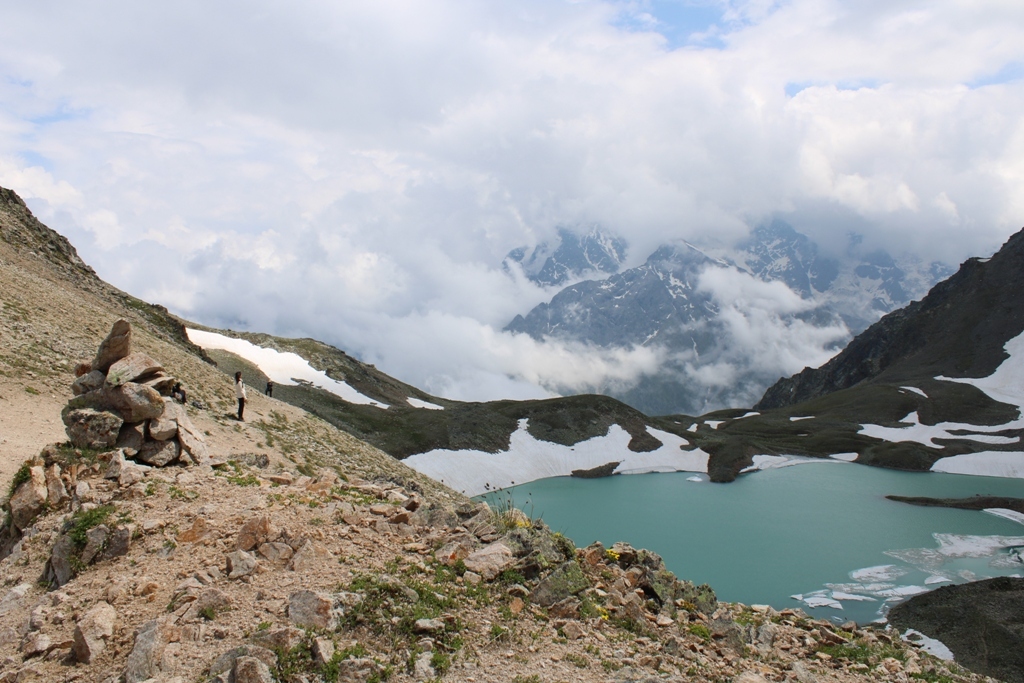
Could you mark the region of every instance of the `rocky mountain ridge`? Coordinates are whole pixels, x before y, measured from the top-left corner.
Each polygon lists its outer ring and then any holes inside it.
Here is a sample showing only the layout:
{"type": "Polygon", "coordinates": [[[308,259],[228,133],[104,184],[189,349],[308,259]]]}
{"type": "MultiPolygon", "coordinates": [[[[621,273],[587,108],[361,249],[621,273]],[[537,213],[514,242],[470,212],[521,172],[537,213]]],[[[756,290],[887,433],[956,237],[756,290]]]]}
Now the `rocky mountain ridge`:
{"type": "MultiPolygon", "coordinates": [[[[755,228],[745,240],[730,248],[681,242],[657,248],[642,265],[625,270],[611,269],[615,259],[608,259],[604,276],[582,259],[570,259],[571,248],[557,260],[557,267],[578,277],[592,277],[560,289],[551,300],[514,319],[504,329],[541,339],[554,338],[583,342],[600,347],[654,346],[663,349],[665,358],[660,374],[641,378],[634,386],[598,386],[594,390],[617,398],[649,414],[695,413],[753,402],[769,384],[779,369],[748,363],[743,353],[733,350],[728,324],[714,295],[714,287],[701,279],[709,269],[731,270],[767,282],[781,282],[809,303],[801,311],[779,314],[780,326],[796,318],[818,328],[846,328],[856,334],[889,312],[924,294],[930,286],[951,271],[940,263],[925,265],[906,255],[898,261],[883,251],[863,253],[855,238],[843,258],[824,256],[812,241],[783,222],[778,221],[755,228]],[[726,366],[734,368],[732,380],[724,385],[702,381],[702,369],[726,366]]],[[[568,233],[561,243],[574,245],[583,238],[568,233]]],[[[553,255],[539,271],[556,267],[553,255]]],[[[849,338],[839,334],[836,344],[849,338]]],[[[532,253],[548,253],[539,248],[532,253]]]]}

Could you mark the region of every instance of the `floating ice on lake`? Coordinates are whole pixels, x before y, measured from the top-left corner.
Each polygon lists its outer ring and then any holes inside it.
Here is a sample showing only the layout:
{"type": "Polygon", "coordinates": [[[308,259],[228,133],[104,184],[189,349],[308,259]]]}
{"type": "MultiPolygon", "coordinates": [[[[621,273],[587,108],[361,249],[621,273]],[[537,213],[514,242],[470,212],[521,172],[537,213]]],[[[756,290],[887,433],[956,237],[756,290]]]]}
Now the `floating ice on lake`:
{"type": "Polygon", "coordinates": [[[850,572],[849,576],[856,581],[861,582],[886,582],[907,574],[909,570],[895,565],[890,564],[869,567],[856,570],[850,572]]]}
{"type": "Polygon", "coordinates": [[[706,479],[700,476],[691,476],[686,479],[687,481],[694,482],[703,483],[707,480],[706,479]]]}
{"type": "Polygon", "coordinates": [[[364,395],[349,385],[329,377],[325,372],[314,369],[307,360],[293,352],[281,352],[271,348],[260,347],[248,341],[210,332],[189,328],[185,328],[190,341],[204,349],[215,349],[231,352],[254,364],[274,383],[285,386],[295,386],[302,382],[306,382],[336,395],[349,403],[375,406],[386,410],[388,405],[364,395]]]}
{"type": "Polygon", "coordinates": [[[872,597],[839,591],[832,591],[831,595],[835,600],[846,601],[878,601],[872,597]]]}
{"type": "Polygon", "coordinates": [[[952,582],[952,580],[944,576],[940,575],[931,575],[925,579],[924,584],[927,585],[935,585],[933,584],[952,582]]]}
{"type": "Polygon", "coordinates": [[[831,461],[818,458],[812,458],[800,456],[784,455],[769,455],[760,454],[752,456],[752,465],[742,469],[739,473],[744,473],[762,470],[775,469],[803,464],[816,463],[827,463],[831,461]]]}
{"type": "Polygon", "coordinates": [[[907,585],[903,586],[898,586],[895,588],[878,592],[879,596],[892,599],[903,599],[911,596],[929,592],[929,589],[922,586],[912,585],[907,585]]]}
{"type": "Polygon", "coordinates": [[[986,509],[983,509],[983,512],[996,516],[1024,525],[1024,514],[1016,511],[1002,508],[990,508],[986,509]]]}

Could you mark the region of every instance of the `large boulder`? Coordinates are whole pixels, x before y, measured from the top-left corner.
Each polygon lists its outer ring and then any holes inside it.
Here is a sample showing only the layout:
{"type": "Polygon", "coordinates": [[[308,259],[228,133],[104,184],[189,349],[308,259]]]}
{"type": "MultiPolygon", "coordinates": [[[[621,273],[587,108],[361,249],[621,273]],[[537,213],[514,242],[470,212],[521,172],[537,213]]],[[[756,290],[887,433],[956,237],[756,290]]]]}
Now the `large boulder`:
{"type": "Polygon", "coordinates": [[[106,641],[112,637],[117,618],[116,610],[106,602],[99,602],[85,613],[75,626],[73,650],[76,660],[86,664],[90,663],[105,649],[106,641]]]}
{"type": "Polygon", "coordinates": [[[148,431],[150,438],[161,441],[171,439],[177,435],[178,431],[178,421],[184,414],[184,408],[171,398],[164,398],[164,408],[162,414],[148,422],[148,431]]]}
{"type": "Polygon", "coordinates": [[[77,408],[70,404],[62,412],[62,419],[66,427],[66,432],[72,444],[78,448],[99,449],[109,448],[115,445],[118,439],[119,432],[124,421],[120,416],[106,410],[98,410],[88,407],[77,408]]]}
{"type": "Polygon", "coordinates": [[[480,575],[486,580],[490,581],[497,577],[501,572],[512,566],[515,560],[514,552],[503,541],[498,541],[470,553],[464,560],[466,568],[480,575]]]}
{"type": "Polygon", "coordinates": [[[51,550],[51,555],[47,564],[46,577],[51,583],[58,587],[65,585],[75,576],[75,567],[78,561],[75,545],[70,536],[62,533],[58,538],[51,550]]]}
{"type": "Polygon", "coordinates": [[[76,396],[91,392],[102,388],[106,378],[102,372],[96,371],[91,371],[76,378],[71,386],[73,394],[76,396]]]}
{"type": "Polygon", "coordinates": [[[48,494],[44,469],[40,466],[29,467],[28,472],[29,476],[27,480],[20,484],[9,502],[10,512],[13,525],[20,531],[25,529],[32,521],[46,506],[48,494]]]}
{"type": "Polygon", "coordinates": [[[530,595],[530,601],[545,607],[550,606],[582,591],[589,587],[589,582],[578,564],[574,561],[567,561],[546,577],[539,582],[530,595]]]}
{"type": "Polygon", "coordinates": [[[103,398],[111,408],[118,412],[123,417],[125,422],[134,423],[158,417],[162,414],[164,407],[163,397],[155,390],[149,387],[132,382],[128,382],[116,387],[106,387],[103,391],[103,398]]]}
{"type": "Polygon", "coordinates": [[[147,622],[140,627],[137,633],[132,651],[128,657],[124,674],[126,683],[138,683],[157,676],[160,672],[163,656],[168,644],[179,639],[178,629],[173,622],[173,617],[165,616],[147,622]]]}
{"type": "Polygon", "coordinates": [[[110,332],[100,345],[96,356],[91,365],[92,370],[104,373],[117,361],[129,355],[131,350],[131,325],[123,319],[119,319],[113,325],[110,332]]]}
{"type": "Polygon", "coordinates": [[[106,374],[106,383],[111,386],[120,386],[128,382],[143,382],[163,370],[163,366],[145,353],[135,352],[113,363],[106,374]]]}
{"type": "Polygon", "coordinates": [[[163,467],[177,460],[180,453],[180,448],[178,442],[174,440],[166,441],[147,441],[137,455],[138,459],[152,466],[163,467]]]}

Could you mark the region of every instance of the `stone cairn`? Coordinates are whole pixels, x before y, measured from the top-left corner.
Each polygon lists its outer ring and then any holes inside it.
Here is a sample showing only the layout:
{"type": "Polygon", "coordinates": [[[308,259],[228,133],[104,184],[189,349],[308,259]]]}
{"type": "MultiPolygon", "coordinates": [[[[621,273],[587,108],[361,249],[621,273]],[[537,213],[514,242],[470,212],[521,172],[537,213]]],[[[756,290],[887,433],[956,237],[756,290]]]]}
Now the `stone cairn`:
{"type": "MultiPolygon", "coordinates": [[[[44,448],[40,455],[26,462],[7,505],[7,525],[0,529],[0,559],[21,552],[22,541],[36,517],[48,510],[89,511],[125,495],[140,495],[147,469],[172,465],[214,465],[201,434],[189,420],[184,407],[168,396],[177,380],[165,373],[160,364],[142,352],[131,353],[131,327],[125,320],[116,321],[92,362],[78,364],[72,390],[75,395],[61,413],[72,449],[80,460],[68,459],[68,444],[52,444],[44,448]],[[93,451],[95,457],[81,458],[83,450],[93,451]]],[[[135,534],[134,524],[109,524],[89,528],[85,545],[80,548],[69,534],[70,527],[63,529],[52,549],[44,579],[57,586],[66,584],[82,566],[126,554],[135,534]]]]}
{"type": "Polygon", "coordinates": [[[111,462],[113,467],[123,463],[125,456],[157,468],[176,463],[188,466],[210,464],[202,433],[191,423],[183,406],[169,396],[176,379],[166,373],[160,363],[143,352],[131,352],[131,325],[123,319],[115,322],[109,334],[101,344],[94,361],[79,363],[75,370],[76,378],[71,387],[75,395],[61,413],[72,446],[96,450],[116,449],[111,462]]]}

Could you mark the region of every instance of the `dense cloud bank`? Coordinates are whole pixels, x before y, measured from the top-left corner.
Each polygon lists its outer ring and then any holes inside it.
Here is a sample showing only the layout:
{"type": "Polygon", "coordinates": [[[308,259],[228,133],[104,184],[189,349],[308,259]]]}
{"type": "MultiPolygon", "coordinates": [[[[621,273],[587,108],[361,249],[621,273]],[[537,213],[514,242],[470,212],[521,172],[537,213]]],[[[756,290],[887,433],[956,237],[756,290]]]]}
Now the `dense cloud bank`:
{"type": "MultiPolygon", "coordinates": [[[[735,241],[756,225],[779,216],[826,247],[840,250],[855,231],[870,245],[951,262],[990,252],[1023,222],[1024,110],[1024,6],[1017,2],[844,3],[824,0],[710,2],[695,16],[711,18],[687,31],[665,24],[654,2],[459,1],[350,3],[182,2],[169,6],[112,1],[8,3],[0,33],[0,184],[19,191],[44,221],[68,236],[102,277],[201,323],[323,338],[431,391],[458,398],[521,397],[603,383],[626,383],[658,370],[663,360],[651,349],[614,351],[530,341],[496,331],[552,294],[499,267],[509,249],[550,239],[557,227],[599,224],[629,240],[628,267],[670,239],[735,241]]],[[[801,306],[778,288],[728,303],[728,327],[738,349],[750,349],[780,374],[826,355],[837,332],[804,330],[778,307],[801,306]]],[[[707,281],[706,286],[724,295],[735,283],[707,281]]]]}

